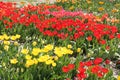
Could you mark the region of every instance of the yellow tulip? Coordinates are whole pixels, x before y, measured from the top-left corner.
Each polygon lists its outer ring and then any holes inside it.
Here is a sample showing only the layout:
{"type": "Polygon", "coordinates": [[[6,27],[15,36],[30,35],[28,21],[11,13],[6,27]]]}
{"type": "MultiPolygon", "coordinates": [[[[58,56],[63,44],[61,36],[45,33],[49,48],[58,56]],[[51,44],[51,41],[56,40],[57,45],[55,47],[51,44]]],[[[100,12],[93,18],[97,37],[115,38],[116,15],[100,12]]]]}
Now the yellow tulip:
{"type": "Polygon", "coordinates": [[[32,55],[31,57],[28,53],[25,57],[27,60],[32,58],[32,55]]]}
{"type": "Polygon", "coordinates": [[[0,40],[4,40],[4,36],[0,35],[0,40]]]}
{"type": "Polygon", "coordinates": [[[67,45],[68,48],[72,48],[72,45],[67,45]]]}
{"type": "Polygon", "coordinates": [[[55,67],[56,65],[55,61],[54,63],[53,61],[52,66],[55,67]]]}
{"type": "Polygon", "coordinates": [[[77,52],[80,52],[81,50],[81,48],[77,48],[77,52]]]}
{"type": "Polygon", "coordinates": [[[31,44],[34,46],[38,45],[37,44],[37,42],[35,41],[31,44]]]}
{"type": "Polygon", "coordinates": [[[11,40],[16,40],[17,39],[16,36],[11,36],[11,40]]]}
{"type": "Polygon", "coordinates": [[[58,57],[56,56],[55,55],[54,60],[58,60],[58,57]]]}
{"type": "Polygon", "coordinates": [[[74,10],[74,6],[72,6],[68,9],[70,10],[74,10]]]}
{"type": "Polygon", "coordinates": [[[7,40],[10,38],[10,37],[5,34],[3,34],[4,39],[7,40]]]}
{"type": "Polygon", "coordinates": [[[4,46],[4,50],[8,51],[9,47],[10,46],[6,45],[4,46]]]}
{"type": "Polygon", "coordinates": [[[4,41],[5,46],[6,45],[10,45],[10,41],[4,41]]]}
{"type": "Polygon", "coordinates": [[[118,12],[120,10],[116,9],[112,9],[111,12],[114,13],[118,12]]]}
{"type": "Polygon", "coordinates": [[[34,64],[38,64],[38,60],[36,58],[32,59],[34,60],[34,64]]]}
{"type": "Polygon", "coordinates": [[[99,11],[104,11],[104,8],[103,7],[99,7],[98,10],[99,11]]]}
{"type": "Polygon", "coordinates": [[[21,52],[23,54],[28,54],[29,50],[27,49],[22,49],[21,52]]]}
{"type": "Polygon", "coordinates": [[[10,62],[11,64],[15,64],[19,61],[15,58],[13,59],[11,59],[10,62]]]}
{"type": "Polygon", "coordinates": [[[15,46],[18,46],[19,44],[16,40],[14,43],[15,46]]]}
{"type": "Polygon", "coordinates": [[[118,75],[117,80],[120,80],[120,76],[119,77],[118,75]]]}
{"type": "Polygon", "coordinates": [[[35,57],[36,56],[41,52],[40,48],[33,48],[32,53],[35,57]]]}
{"type": "Polygon", "coordinates": [[[34,64],[34,60],[29,59],[28,61],[27,59],[25,66],[28,67],[29,67],[34,64]]]}
{"type": "Polygon", "coordinates": [[[101,1],[100,2],[99,0],[99,4],[102,5],[105,3],[101,1]]]}
{"type": "Polygon", "coordinates": [[[18,34],[17,33],[15,37],[18,39],[22,36],[18,34]]]}

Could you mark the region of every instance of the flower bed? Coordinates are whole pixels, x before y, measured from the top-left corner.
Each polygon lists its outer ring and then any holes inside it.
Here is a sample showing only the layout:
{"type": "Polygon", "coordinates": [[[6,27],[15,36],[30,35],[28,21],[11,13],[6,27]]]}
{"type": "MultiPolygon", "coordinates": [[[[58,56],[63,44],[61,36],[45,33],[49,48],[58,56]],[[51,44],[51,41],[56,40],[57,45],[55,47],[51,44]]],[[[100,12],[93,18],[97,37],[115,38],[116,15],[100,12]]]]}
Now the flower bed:
{"type": "Polygon", "coordinates": [[[96,79],[103,80],[101,79],[110,80],[116,80],[113,75],[113,72],[109,65],[111,61],[118,60],[119,53],[120,49],[119,47],[120,43],[120,30],[119,26],[111,24],[110,18],[108,14],[104,14],[99,18],[95,15],[91,13],[86,13],[82,11],[73,11],[65,10],[62,6],[42,4],[34,5],[29,4],[29,5],[17,8],[16,3],[4,2],[0,2],[0,26],[1,24],[0,31],[0,52],[1,58],[0,66],[1,64],[0,77],[3,79],[13,80],[13,79],[17,80],[21,79],[28,80],[65,80],[63,79],[70,80],[98,80],[96,79]]]}

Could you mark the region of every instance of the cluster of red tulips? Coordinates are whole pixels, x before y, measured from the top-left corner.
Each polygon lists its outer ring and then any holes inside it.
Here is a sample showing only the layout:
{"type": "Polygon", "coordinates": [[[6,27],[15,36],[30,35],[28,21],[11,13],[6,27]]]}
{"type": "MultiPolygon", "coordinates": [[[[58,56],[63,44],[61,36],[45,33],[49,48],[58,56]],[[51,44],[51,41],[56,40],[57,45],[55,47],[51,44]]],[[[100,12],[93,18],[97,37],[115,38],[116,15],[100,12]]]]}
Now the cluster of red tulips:
{"type": "MultiPolygon", "coordinates": [[[[73,80],[83,80],[88,77],[90,76],[90,74],[95,74],[95,76],[96,74],[98,78],[103,78],[109,71],[109,69],[101,65],[102,62],[103,64],[103,59],[101,58],[95,58],[97,59],[87,61],[85,62],[79,62],[79,65],[77,69],[77,72],[74,78],[76,78],[73,80]],[[89,75],[89,71],[90,73],[89,75]]],[[[75,69],[75,65],[73,64],[68,64],[67,66],[63,66],[62,69],[63,72],[67,74],[71,71],[75,69]]],[[[110,60],[106,59],[108,60],[104,61],[105,66],[106,65],[109,65],[110,64],[110,60]]],[[[66,80],[70,80],[68,77],[66,80]]]]}
{"type": "MultiPolygon", "coordinates": [[[[0,2],[0,12],[2,12],[0,15],[0,20],[3,21],[3,22],[7,29],[8,28],[12,28],[14,25],[19,24],[24,25],[29,27],[30,24],[34,24],[39,30],[43,35],[52,36],[59,37],[57,38],[64,39],[68,38],[71,40],[75,40],[79,38],[83,37],[87,38],[88,41],[90,41],[93,39],[97,39],[98,42],[102,44],[105,44],[106,42],[106,36],[108,41],[108,39],[119,38],[120,38],[120,33],[118,33],[118,30],[116,26],[111,26],[106,24],[102,24],[99,22],[98,22],[96,17],[92,14],[86,14],[81,11],[76,12],[72,12],[63,10],[63,8],[59,6],[53,5],[47,5],[43,4],[35,6],[31,5],[26,6],[19,8],[18,9],[15,5],[17,4],[9,3],[0,2]]],[[[103,22],[106,18],[107,20],[108,15],[106,14],[102,16],[101,19],[103,22]]]]}

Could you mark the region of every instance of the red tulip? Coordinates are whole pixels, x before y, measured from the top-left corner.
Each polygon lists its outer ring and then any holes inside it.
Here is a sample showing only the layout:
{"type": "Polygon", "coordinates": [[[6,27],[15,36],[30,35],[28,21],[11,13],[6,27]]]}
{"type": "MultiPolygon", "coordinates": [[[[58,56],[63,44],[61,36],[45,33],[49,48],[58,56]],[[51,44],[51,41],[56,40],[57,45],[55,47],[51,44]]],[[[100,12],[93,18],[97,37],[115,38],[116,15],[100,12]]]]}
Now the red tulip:
{"type": "Polygon", "coordinates": [[[117,38],[120,39],[120,32],[118,35],[117,33],[117,38]]]}
{"type": "Polygon", "coordinates": [[[71,70],[74,69],[75,65],[73,64],[68,64],[68,68],[71,70]]]}
{"type": "Polygon", "coordinates": [[[107,64],[110,64],[110,60],[106,59],[108,60],[105,60],[106,65],[107,64]]]}
{"type": "Polygon", "coordinates": [[[101,44],[103,45],[107,43],[106,42],[105,40],[101,40],[100,43],[101,44]]]}
{"type": "Polygon", "coordinates": [[[69,72],[69,67],[65,66],[63,66],[62,69],[62,71],[66,73],[69,72]]]}
{"type": "Polygon", "coordinates": [[[102,58],[97,58],[93,61],[95,65],[101,64],[100,63],[104,60],[102,58]]]}
{"type": "Polygon", "coordinates": [[[92,36],[88,36],[87,39],[89,41],[93,40],[92,39],[92,36]]]}

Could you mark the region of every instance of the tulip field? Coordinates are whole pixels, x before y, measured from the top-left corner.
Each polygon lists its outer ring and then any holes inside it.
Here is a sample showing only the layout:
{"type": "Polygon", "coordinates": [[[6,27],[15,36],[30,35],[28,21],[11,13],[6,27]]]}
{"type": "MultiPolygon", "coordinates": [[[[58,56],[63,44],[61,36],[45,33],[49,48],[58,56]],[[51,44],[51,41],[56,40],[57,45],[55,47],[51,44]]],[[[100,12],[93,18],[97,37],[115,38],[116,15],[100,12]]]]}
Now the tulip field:
{"type": "Polygon", "coordinates": [[[21,1],[9,0],[0,1],[0,80],[120,80],[120,0],[51,0],[43,0],[44,2],[29,0],[21,1]]]}

